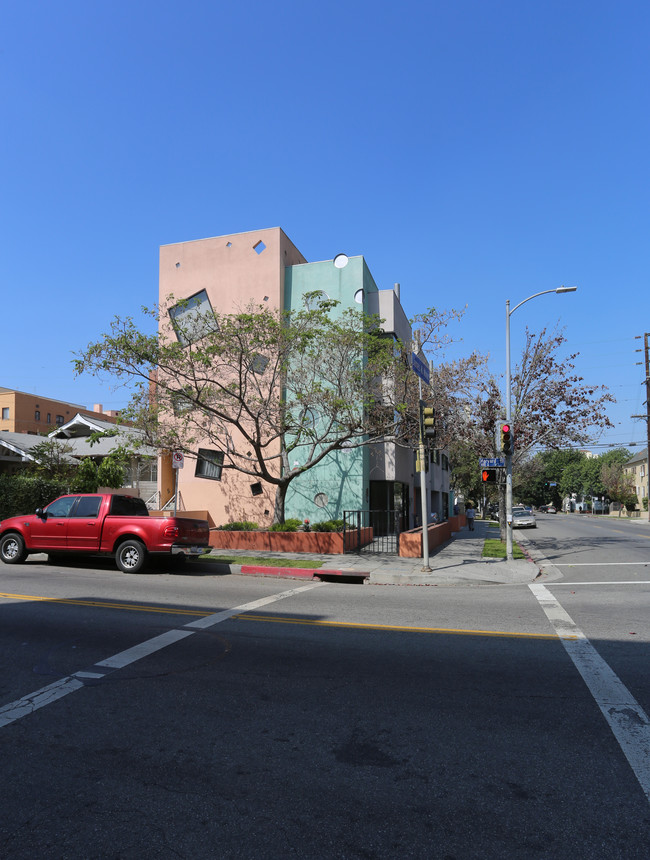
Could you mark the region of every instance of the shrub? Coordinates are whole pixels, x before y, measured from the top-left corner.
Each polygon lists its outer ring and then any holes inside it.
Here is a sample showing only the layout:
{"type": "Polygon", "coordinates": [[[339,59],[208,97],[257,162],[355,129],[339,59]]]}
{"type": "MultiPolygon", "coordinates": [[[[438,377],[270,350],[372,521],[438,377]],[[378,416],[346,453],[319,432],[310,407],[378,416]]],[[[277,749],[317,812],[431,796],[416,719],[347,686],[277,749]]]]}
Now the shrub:
{"type": "Polygon", "coordinates": [[[19,515],[31,514],[39,507],[44,507],[58,497],[70,491],[66,481],[41,477],[29,477],[25,475],[0,475],[0,520],[19,515]]]}
{"type": "Polygon", "coordinates": [[[330,520],[312,524],[311,529],[317,532],[338,532],[343,530],[343,520],[330,520]]]}
{"type": "Polygon", "coordinates": [[[257,530],[258,524],[254,522],[248,521],[236,521],[221,526],[220,529],[227,531],[252,531],[257,530]]]}
{"type": "Polygon", "coordinates": [[[296,532],[302,524],[302,520],[295,518],[289,518],[283,523],[277,523],[270,526],[268,531],[279,532],[296,532]]]}

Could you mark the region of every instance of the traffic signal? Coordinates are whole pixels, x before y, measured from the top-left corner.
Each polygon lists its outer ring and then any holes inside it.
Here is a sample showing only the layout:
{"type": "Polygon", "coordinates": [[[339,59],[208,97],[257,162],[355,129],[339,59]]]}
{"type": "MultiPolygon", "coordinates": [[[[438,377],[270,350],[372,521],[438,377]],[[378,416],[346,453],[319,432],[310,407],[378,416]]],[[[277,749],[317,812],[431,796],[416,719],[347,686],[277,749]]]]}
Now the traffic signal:
{"type": "Polygon", "coordinates": [[[493,468],[483,469],[481,472],[481,477],[482,483],[497,483],[497,469],[493,468]]]}
{"type": "Polygon", "coordinates": [[[435,410],[433,407],[425,405],[424,401],[420,401],[420,434],[421,440],[429,439],[435,437],[435,410]]]}
{"type": "Polygon", "coordinates": [[[512,454],[513,448],[513,438],[511,426],[509,423],[504,423],[500,425],[500,434],[501,450],[504,454],[508,455],[512,454]]]}

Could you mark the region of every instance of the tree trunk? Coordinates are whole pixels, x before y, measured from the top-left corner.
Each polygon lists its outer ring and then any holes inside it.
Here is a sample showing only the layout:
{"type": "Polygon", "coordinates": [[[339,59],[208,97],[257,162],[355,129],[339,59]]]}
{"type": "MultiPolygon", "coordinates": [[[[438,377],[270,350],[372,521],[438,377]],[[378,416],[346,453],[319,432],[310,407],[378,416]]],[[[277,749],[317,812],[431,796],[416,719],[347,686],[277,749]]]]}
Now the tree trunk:
{"type": "Polygon", "coordinates": [[[273,524],[280,523],[284,523],[285,519],[285,505],[286,495],[288,488],[288,484],[282,483],[277,485],[274,504],[273,524]]]}

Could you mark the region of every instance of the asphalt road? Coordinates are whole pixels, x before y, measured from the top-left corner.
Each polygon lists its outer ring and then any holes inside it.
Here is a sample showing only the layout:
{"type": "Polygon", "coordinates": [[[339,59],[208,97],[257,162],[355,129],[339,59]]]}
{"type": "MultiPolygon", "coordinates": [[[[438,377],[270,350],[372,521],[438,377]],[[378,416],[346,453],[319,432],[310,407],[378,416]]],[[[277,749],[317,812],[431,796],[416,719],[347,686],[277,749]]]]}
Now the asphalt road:
{"type": "Polygon", "coordinates": [[[444,858],[648,858],[650,854],[650,775],[648,650],[650,643],[650,529],[646,526],[548,515],[526,536],[563,577],[541,585],[430,588],[294,582],[235,576],[174,574],[161,571],[126,577],[108,565],[52,567],[31,561],[19,567],[0,567],[0,721],[4,793],[0,816],[0,855],[4,858],[444,858]]]}

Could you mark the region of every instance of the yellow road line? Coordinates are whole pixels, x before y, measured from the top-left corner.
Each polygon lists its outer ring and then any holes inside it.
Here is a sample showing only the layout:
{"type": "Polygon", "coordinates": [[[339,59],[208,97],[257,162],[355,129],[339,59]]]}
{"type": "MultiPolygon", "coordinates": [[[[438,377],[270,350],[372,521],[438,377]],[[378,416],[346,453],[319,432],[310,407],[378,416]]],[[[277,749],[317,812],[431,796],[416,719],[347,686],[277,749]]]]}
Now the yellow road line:
{"type": "Polygon", "coordinates": [[[557,641],[557,634],[540,634],[499,631],[457,629],[368,624],[356,622],[339,622],[283,617],[276,617],[245,614],[233,616],[233,620],[248,621],[260,621],[291,624],[384,631],[410,632],[481,636],[504,637],[535,639],[548,639],[557,641]]]}
{"type": "MultiPolygon", "coordinates": [[[[371,624],[356,622],[339,622],[287,617],[275,617],[243,613],[232,617],[232,620],[272,622],[287,624],[392,632],[427,633],[457,635],[498,637],[528,639],[557,640],[557,634],[544,634],[449,628],[421,627],[371,624]]],[[[17,600],[73,605],[144,612],[205,617],[213,614],[214,610],[204,611],[155,606],[61,598],[56,598],[34,595],[0,593],[0,599],[17,600]]]]}
{"type": "Polygon", "coordinates": [[[93,601],[61,598],[55,598],[33,595],[25,595],[4,593],[0,593],[0,599],[6,599],[30,601],[37,601],[102,608],[119,609],[167,614],[187,615],[204,617],[213,614],[214,610],[206,611],[173,608],[157,607],[149,605],[125,604],[110,602],[93,601]]]}

